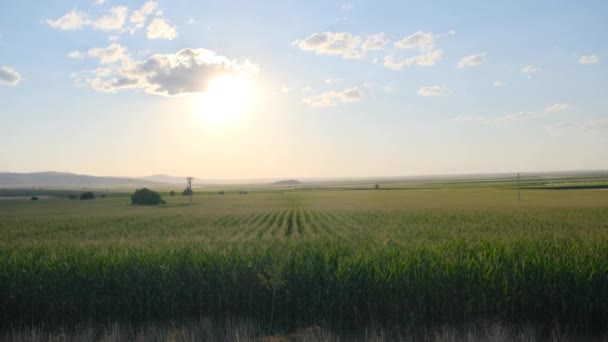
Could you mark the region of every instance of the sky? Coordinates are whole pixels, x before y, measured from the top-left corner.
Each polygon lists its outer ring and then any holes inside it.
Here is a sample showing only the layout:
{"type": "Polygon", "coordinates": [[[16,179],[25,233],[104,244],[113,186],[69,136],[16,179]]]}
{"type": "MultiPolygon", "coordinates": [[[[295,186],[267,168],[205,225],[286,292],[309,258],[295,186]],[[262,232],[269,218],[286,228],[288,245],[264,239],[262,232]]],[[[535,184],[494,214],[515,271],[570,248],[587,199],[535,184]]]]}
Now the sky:
{"type": "Polygon", "coordinates": [[[59,171],[111,176],[140,176],[156,174],[222,179],[290,177],[349,177],[608,169],[608,1],[199,1],[51,0],[47,1],[1,1],[0,12],[0,171],[18,172],[59,171]]]}

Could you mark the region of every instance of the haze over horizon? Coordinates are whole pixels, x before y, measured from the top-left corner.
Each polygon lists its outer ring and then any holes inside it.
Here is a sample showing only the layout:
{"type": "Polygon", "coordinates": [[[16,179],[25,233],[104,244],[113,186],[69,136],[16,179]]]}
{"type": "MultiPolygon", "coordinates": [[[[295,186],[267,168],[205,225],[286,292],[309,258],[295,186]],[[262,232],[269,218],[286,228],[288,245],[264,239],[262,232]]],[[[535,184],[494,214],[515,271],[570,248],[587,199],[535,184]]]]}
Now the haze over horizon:
{"type": "Polygon", "coordinates": [[[0,5],[0,134],[5,147],[0,150],[0,170],[11,172],[57,171],[99,176],[138,177],[157,174],[186,175],[210,179],[373,177],[608,169],[608,69],[605,64],[608,6],[607,2],[559,3],[552,1],[490,3],[479,1],[422,3],[346,1],[299,3],[237,1],[228,3],[186,1],[63,0],[50,2],[7,2],[0,5]]]}

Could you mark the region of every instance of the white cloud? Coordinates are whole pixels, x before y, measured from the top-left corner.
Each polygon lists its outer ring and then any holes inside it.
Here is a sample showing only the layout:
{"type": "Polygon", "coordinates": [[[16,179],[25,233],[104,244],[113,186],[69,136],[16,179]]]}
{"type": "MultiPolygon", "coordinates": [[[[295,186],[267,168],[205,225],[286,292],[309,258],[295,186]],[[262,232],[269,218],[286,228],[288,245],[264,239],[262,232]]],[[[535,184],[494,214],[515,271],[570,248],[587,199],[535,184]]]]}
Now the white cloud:
{"type": "Polygon", "coordinates": [[[388,93],[392,93],[394,91],[393,87],[389,85],[385,85],[383,88],[384,92],[388,93]]]}
{"type": "Polygon", "coordinates": [[[121,30],[127,18],[128,8],[123,6],[119,6],[111,8],[109,13],[99,18],[93,23],[93,28],[104,31],[121,30]]]}
{"type": "Polygon", "coordinates": [[[21,75],[16,71],[8,67],[0,67],[0,85],[6,85],[13,86],[17,84],[18,84],[21,79],[21,75]]]}
{"type": "Polygon", "coordinates": [[[405,68],[413,65],[422,66],[433,66],[441,59],[443,52],[439,49],[437,50],[431,51],[423,54],[405,58],[399,58],[393,55],[389,55],[384,58],[384,66],[391,69],[396,70],[401,70],[405,68]]]}
{"type": "Polygon", "coordinates": [[[167,21],[161,18],[154,18],[151,22],[147,29],[147,39],[160,39],[173,40],[178,36],[176,28],[168,23],[167,21]]]}
{"type": "Polygon", "coordinates": [[[589,121],[583,125],[587,129],[604,133],[608,133],[608,118],[604,118],[606,119],[600,119],[589,121]]]}
{"type": "Polygon", "coordinates": [[[197,21],[193,18],[191,17],[187,19],[186,22],[189,25],[193,25],[197,23],[197,21]]]}
{"type": "Polygon", "coordinates": [[[299,90],[302,92],[303,92],[307,93],[312,91],[313,90],[312,88],[307,86],[308,87],[304,87],[299,90]]]}
{"type": "Polygon", "coordinates": [[[332,55],[339,55],[346,59],[358,59],[363,57],[363,52],[359,49],[362,41],[359,36],[354,36],[350,33],[344,32],[324,32],[320,33],[315,33],[301,40],[297,40],[291,44],[305,51],[313,51],[317,54],[332,55]]]}
{"type": "Polygon", "coordinates": [[[418,90],[417,93],[418,96],[422,96],[426,97],[431,96],[444,96],[448,94],[449,90],[446,86],[436,85],[433,86],[423,87],[418,90]]]}
{"type": "Polygon", "coordinates": [[[477,53],[479,54],[475,54],[463,57],[458,63],[458,68],[462,68],[476,66],[483,64],[486,60],[486,54],[484,53],[477,53]]]}
{"type": "Polygon", "coordinates": [[[287,87],[287,86],[283,86],[280,88],[280,92],[284,93],[288,93],[290,92],[290,88],[287,87]]]}
{"type": "Polygon", "coordinates": [[[102,5],[106,3],[108,1],[106,0],[96,0],[93,2],[97,5],[102,5]]]}
{"type": "Polygon", "coordinates": [[[600,57],[596,55],[590,55],[588,56],[581,56],[579,60],[578,61],[579,64],[596,64],[600,62],[600,57]]]}
{"type": "Polygon", "coordinates": [[[545,130],[546,129],[550,131],[556,131],[558,130],[576,127],[580,126],[576,123],[572,122],[560,122],[558,123],[552,124],[545,126],[545,130]]]}
{"type": "Polygon", "coordinates": [[[361,99],[361,93],[358,88],[351,88],[341,91],[328,91],[313,97],[307,98],[303,100],[304,103],[312,107],[318,108],[321,107],[328,107],[337,105],[339,103],[350,103],[359,102],[361,99]]]}
{"type": "Polygon", "coordinates": [[[462,114],[464,115],[459,115],[453,118],[452,121],[462,122],[465,121],[471,121],[476,119],[472,116],[470,115],[466,115],[462,114]]]}
{"type": "Polygon", "coordinates": [[[65,56],[71,59],[82,59],[84,56],[81,51],[77,50],[75,50],[70,52],[65,56]]]}
{"type": "Polygon", "coordinates": [[[487,123],[511,122],[520,120],[537,118],[549,116],[549,115],[560,112],[572,109],[573,108],[571,105],[562,103],[558,103],[548,106],[541,111],[533,112],[523,112],[510,114],[494,119],[484,121],[487,123]]]}
{"type": "Polygon", "coordinates": [[[596,119],[582,122],[571,122],[573,121],[565,122],[560,122],[552,124],[545,126],[545,129],[552,131],[558,131],[572,129],[576,129],[596,132],[599,133],[608,133],[608,118],[604,118],[600,119],[596,119]]]}
{"type": "Polygon", "coordinates": [[[93,57],[99,58],[101,64],[111,64],[119,61],[125,63],[130,62],[130,57],[128,56],[126,48],[125,48],[119,44],[115,43],[105,48],[95,48],[88,51],[88,56],[93,57]]]}
{"type": "Polygon", "coordinates": [[[351,4],[343,4],[340,8],[340,12],[344,13],[348,13],[352,11],[353,9],[353,5],[351,4]]]}
{"type": "Polygon", "coordinates": [[[505,82],[501,81],[494,81],[492,85],[495,87],[505,87],[507,84],[505,82]]]}
{"type": "Polygon", "coordinates": [[[379,33],[369,37],[363,43],[361,47],[363,51],[371,51],[382,50],[388,44],[389,40],[385,35],[384,33],[379,33]]]}
{"type": "Polygon", "coordinates": [[[133,12],[130,18],[130,22],[136,26],[130,30],[133,31],[143,27],[148,16],[158,9],[159,5],[153,1],[148,1],[138,10],[133,12]]]}
{"type": "Polygon", "coordinates": [[[180,50],[173,54],[157,54],[136,62],[128,56],[125,48],[117,44],[113,44],[103,49],[92,49],[88,55],[100,58],[101,64],[107,66],[79,76],[77,81],[84,83],[99,91],[108,92],[114,92],[123,89],[141,89],[147,93],[165,96],[178,96],[187,94],[205,92],[209,81],[221,75],[238,75],[244,77],[250,77],[258,73],[258,67],[248,61],[238,62],[209,50],[200,48],[196,49],[188,48],[180,50]]]}
{"type": "Polygon", "coordinates": [[[62,30],[77,30],[82,28],[83,26],[90,25],[91,23],[86,14],[86,13],[78,11],[74,9],[61,17],[55,20],[48,19],[43,22],[47,23],[50,27],[62,30]]]}
{"type": "Polygon", "coordinates": [[[428,51],[433,50],[435,42],[436,37],[430,32],[423,32],[419,31],[415,33],[406,37],[401,40],[394,43],[394,46],[401,49],[407,49],[418,48],[422,51],[428,51]]]}
{"type": "Polygon", "coordinates": [[[534,73],[538,72],[541,70],[540,67],[535,66],[531,64],[523,67],[520,71],[523,73],[531,74],[534,73]]]}
{"type": "Polygon", "coordinates": [[[335,78],[331,78],[324,80],[324,83],[327,84],[333,84],[339,81],[339,79],[335,78]]]}
{"type": "Polygon", "coordinates": [[[173,39],[177,37],[177,31],[175,26],[169,24],[167,20],[161,17],[163,13],[156,1],[147,1],[138,10],[131,10],[124,6],[113,7],[103,13],[100,17],[91,19],[87,13],[75,9],[56,20],[47,19],[43,22],[54,28],[65,30],[77,30],[87,26],[91,26],[97,30],[117,32],[118,35],[128,31],[132,34],[136,31],[144,27],[149,17],[153,15],[159,17],[152,20],[148,27],[147,34],[150,39],[173,39]]]}

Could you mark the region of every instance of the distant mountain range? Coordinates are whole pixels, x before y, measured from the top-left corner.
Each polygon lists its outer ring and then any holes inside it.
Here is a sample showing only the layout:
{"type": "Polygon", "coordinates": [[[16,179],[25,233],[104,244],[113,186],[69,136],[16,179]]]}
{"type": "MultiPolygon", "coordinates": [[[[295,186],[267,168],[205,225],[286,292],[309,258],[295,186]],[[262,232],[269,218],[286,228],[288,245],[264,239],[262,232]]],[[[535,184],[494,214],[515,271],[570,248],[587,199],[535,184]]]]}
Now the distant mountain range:
{"type": "Polygon", "coordinates": [[[303,184],[303,183],[297,180],[291,179],[287,180],[276,181],[271,183],[273,185],[299,185],[303,184]]]}
{"type": "Polygon", "coordinates": [[[132,186],[152,185],[162,184],[158,182],[145,179],[122,177],[103,177],[60,172],[49,172],[19,173],[4,172],[0,174],[0,187],[92,187],[132,186]]]}
{"type": "MultiPolygon", "coordinates": [[[[110,177],[85,175],[63,172],[42,172],[26,173],[0,172],[0,187],[5,188],[60,187],[78,188],[83,187],[90,187],[94,188],[107,187],[128,187],[162,185],[185,185],[186,181],[186,177],[179,177],[161,174],[139,177],[110,177]]],[[[193,184],[264,184],[291,185],[302,184],[298,181],[294,180],[290,180],[274,182],[276,179],[223,180],[219,179],[215,180],[207,179],[195,179],[193,184]]]]}
{"type": "MultiPolygon", "coordinates": [[[[0,188],[30,188],[34,187],[71,188],[89,187],[93,188],[112,187],[133,187],[167,185],[181,185],[185,187],[186,177],[181,177],[159,174],[142,177],[110,177],[85,175],[63,172],[40,172],[28,173],[0,172],[0,188]]],[[[259,184],[289,186],[320,184],[328,182],[390,182],[413,181],[462,180],[473,179],[482,180],[506,178],[514,178],[517,173],[510,173],[476,174],[436,175],[428,175],[393,177],[327,177],[290,179],[278,178],[232,179],[206,179],[194,178],[194,185],[228,185],[259,184]]],[[[522,178],[531,179],[581,177],[608,177],[608,170],[582,170],[580,171],[562,171],[528,172],[522,173],[522,178]]]]}
{"type": "Polygon", "coordinates": [[[153,175],[141,177],[138,177],[135,179],[142,180],[153,182],[172,184],[185,184],[186,182],[186,177],[179,177],[161,174],[155,174],[157,175],[153,175]]]}

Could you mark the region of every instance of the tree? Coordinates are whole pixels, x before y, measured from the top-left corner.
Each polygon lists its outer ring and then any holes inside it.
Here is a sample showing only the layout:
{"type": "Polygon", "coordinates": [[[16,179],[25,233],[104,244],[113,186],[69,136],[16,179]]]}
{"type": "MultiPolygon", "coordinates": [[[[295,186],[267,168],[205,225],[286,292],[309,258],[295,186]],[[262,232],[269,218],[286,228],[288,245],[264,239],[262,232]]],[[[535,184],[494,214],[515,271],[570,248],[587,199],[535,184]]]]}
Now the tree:
{"type": "Polygon", "coordinates": [[[131,197],[131,203],[135,205],[153,205],[162,204],[166,203],[162,199],[161,195],[154,191],[147,188],[143,188],[141,189],[137,189],[131,197]]]}
{"type": "Polygon", "coordinates": [[[224,191],[222,190],[221,190],[217,193],[220,195],[224,195],[224,191]]]}
{"type": "Polygon", "coordinates": [[[31,199],[31,200],[35,200],[33,201],[40,199],[36,196],[32,196],[31,199]]]}
{"type": "Polygon", "coordinates": [[[102,194],[98,197],[103,198],[107,197],[106,196],[105,194],[102,194]]]}
{"type": "Polygon", "coordinates": [[[84,192],[80,195],[80,199],[83,200],[90,200],[95,198],[95,196],[93,192],[87,191],[88,192],[84,192]]]}
{"type": "Polygon", "coordinates": [[[379,184],[375,184],[374,188],[377,190],[380,188],[379,184]]]}
{"type": "Polygon", "coordinates": [[[171,190],[169,194],[171,197],[175,196],[175,194],[176,194],[174,190],[171,190]]]}

